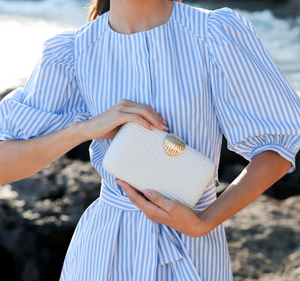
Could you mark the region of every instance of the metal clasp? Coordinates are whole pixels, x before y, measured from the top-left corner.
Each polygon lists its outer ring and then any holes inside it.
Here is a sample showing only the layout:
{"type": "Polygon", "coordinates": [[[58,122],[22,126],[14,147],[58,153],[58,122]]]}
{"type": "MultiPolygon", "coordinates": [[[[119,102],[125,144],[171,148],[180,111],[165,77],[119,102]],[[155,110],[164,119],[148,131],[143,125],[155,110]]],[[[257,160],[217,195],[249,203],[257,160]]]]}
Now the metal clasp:
{"type": "Polygon", "coordinates": [[[171,156],[176,156],[182,154],[186,147],[184,140],[177,135],[173,133],[168,133],[165,138],[164,141],[164,148],[167,154],[171,156]]]}

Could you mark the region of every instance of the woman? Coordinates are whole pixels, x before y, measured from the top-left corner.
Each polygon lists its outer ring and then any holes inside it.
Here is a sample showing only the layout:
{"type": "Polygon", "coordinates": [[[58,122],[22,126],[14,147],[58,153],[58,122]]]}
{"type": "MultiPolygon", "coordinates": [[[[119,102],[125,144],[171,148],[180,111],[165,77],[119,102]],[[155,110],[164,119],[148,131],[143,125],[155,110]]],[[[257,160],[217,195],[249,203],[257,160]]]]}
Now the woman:
{"type": "Polygon", "coordinates": [[[0,145],[0,184],[16,181],[36,173],[77,145],[88,140],[93,140],[90,148],[91,162],[102,178],[100,197],[87,208],[77,225],[67,252],[61,274],[60,281],[127,280],[181,280],[222,281],[233,280],[223,222],[251,203],[265,190],[286,174],[295,171],[295,156],[300,147],[300,100],[263,45],[252,23],[235,11],[226,7],[214,10],[198,9],[182,3],[168,0],[141,1],[137,0],[116,0],[110,1],[98,0],[91,8],[88,23],[79,29],[58,34],[45,42],[40,60],[24,88],[19,88],[9,94],[0,104],[0,137],[3,141],[0,145]],[[149,195],[138,192],[125,182],[116,179],[102,168],[103,156],[120,127],[124,122],[136,122],[150,130],[152,125],[159,129],[172,132],[183,138],[185,142],[215,161],[215,172],[203,195],[194,209],[163,197],[153,191],[149,195]],[[220,197],[216,198],[215,182],[217,178],[222,135],[226,137],[229,149],[245,157],[250,163],[220,197]]]}

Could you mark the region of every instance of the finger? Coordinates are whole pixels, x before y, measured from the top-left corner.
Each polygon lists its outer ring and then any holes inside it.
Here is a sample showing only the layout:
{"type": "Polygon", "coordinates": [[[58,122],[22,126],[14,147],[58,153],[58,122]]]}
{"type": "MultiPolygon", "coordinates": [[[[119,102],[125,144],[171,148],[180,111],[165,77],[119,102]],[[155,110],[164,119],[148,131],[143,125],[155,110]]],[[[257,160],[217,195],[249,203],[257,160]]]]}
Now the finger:
{"type": "MultiPolygon", "coordinates": [[[[139,114],[131,113],[133,114],[127,113],[122,112],[122,115],[124,115],[121,122],[123,123],[126,122],[134,122],[139,124],[149,130],[152,131],[151,125],[153,125],[150,123],[140,115],[139,114]]],[[[159,126],[161,125],[156,125],[161,123],[158,123],[157,122],[154,128],[161,130],[168,131],[168,128],[163,129],[160,127],[159,126]]]]}
{"type": "Polygon", "coordinates": [[[128,107],[122,112],[127,113],[135,114],[133,115],[136,117],[137,117],[136,115],[140,116],[144,119],[150,124],[148,125],[153,125],[157,128],[161,130],[165,129],[165,123],[164,125],[162,120],[162,122],[154,112],[154,110],[150,110],[149,108],[142,108],[132,107],[128,107]]]}
{"type": "Polygon", "coordinates": [[[118,179],[115,179],[114,181],[121,186],[127,195],[130,200],[135,204],[137,205],[148,204],[152,204],[151,201],[147,200],[147,199],[144,195],[144,194],[139,191],[126,182],[122,180],[118,179]]]}
{"type": "Polygon", "coordinates": [[[148,200],[142,192],[138,190],[131,186],[129,187],[133,188],[135,192],[136,192],[144,198],[148,200]]]}
{"type": "Polygon", "coordinates": [[[148,105],[146,105],[151,112],[155,115],[156,115],[160,122],[161,123],[165,125],[167,125],[167,123],[161,115],[155,110],[154,109],[152,106],[148,105]]]}
{"type": "Polygon", "coordinates": [[[145,213],[148,218],[161,220],[165,219],[170,216],[169,215],[166,211],[162,209],[158,206],[137,193],[136,189],[134,188],[129,184],[124,181],[120,180],[119,181],[115,181],[120,185],[121,185],[128,197],[130,201],[134,203],[137,206],[145,213]]]}
{"type": "Polygon", "coordinates": [[[139,115],[143,118],[149,122],[149,128],[152,123],[155,127],[156,127],[161,130],[165,130],[165,125],[166,123],[160,115],[150,106],[142,104],[137,104],[136,106],[136,102],[134,105],[122,104],[119,105],[119,108],[120,112],[127,114],[131,114],[136,118],[138,117],[135,115],[139,115]]]}
{"type": "Polygon", "coordinates": [[[174,211],[175,207],[176,204],[175,204],[174,200],[169,199],[164,196],[158,192],[153,190],[148,190],[148,189],[144,191],[144,193],[145,197],[149,199],[152,202],[168,212],[169,214],[174,211]]]}
{"type": "Polygon", "coordinates": [[[127,99],[122,99],[119,103],[126,106],[131,107],[145,108],[145,107],[149,109],[152,113],[153,114],[157,117],[160,122],[161,123],[165,125],[167,124],[167,123],[161,115],[155,110],[154,109],[151,105],[146,105],[142,103],[137,102],[127,99]]]}

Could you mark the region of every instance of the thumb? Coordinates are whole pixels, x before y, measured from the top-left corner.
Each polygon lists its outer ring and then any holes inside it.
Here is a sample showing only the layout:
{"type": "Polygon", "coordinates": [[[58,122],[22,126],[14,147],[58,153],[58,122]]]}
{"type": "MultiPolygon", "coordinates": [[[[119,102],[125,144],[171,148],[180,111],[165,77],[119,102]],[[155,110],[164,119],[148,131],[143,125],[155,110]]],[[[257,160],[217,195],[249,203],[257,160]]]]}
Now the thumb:
{"type": "Polygon", "coordinates": [[[170,207],[174,204],[173,200],[171,200],[167,198],[158,192],[153,190],[147,189],[144,192],[145,197],[147,198],[155,204],[162,208],[163,209],[167,211],[169,211],[170,207]]]}

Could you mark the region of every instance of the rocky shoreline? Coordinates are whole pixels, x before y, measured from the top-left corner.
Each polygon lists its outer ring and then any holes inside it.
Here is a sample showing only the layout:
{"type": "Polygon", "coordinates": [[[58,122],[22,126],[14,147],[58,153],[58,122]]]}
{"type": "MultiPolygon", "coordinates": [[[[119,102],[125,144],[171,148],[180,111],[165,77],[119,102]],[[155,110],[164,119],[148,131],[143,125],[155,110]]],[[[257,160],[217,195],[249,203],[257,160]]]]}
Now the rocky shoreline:
{"type": "Polygon", "coordinates": [[[271,198],[265,195],[262,195],[237,214],[228,220],[224,222],[229,248],[234,276],[234,281],[248,281],[252,280],[267,281],[295,281],[300,280],[300,196],[294,196],[282,201],[271,198]]]}
{"type": "MultiPolygon", "coordinates": [[[[74,160],[63,156],[35,175],[17,182],[0,186],[0,246],[1,280],[26,281],[35,281],[42,280],[47,281],[58,280],[64,257],[75,227],[80,217],[85,210],[99,195],[101,178],[89,162],[74,160]]],[[[235,281],[266,280],[283,280],[295,281],[300,279],[300,195],[294,196],[284,200],[278,200],[262,194],[260,197],[236,215],[224,222],[235,281]]],[[[227,182],[220,182],[226,186],[227,182]]]]}
{"type": "Polygon", "coordinates": [[[63,156],[38,173],[28,178],[13,183],[0,186],[0,250],[1,280],[22,281],[58,280],[64,256],[78,220],[86,208],[100,195],[100,177],[91,164],[78,160],[71,160],[63,156]]]}

